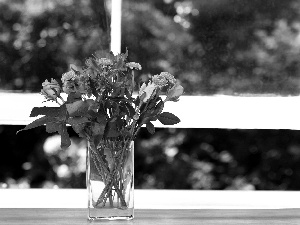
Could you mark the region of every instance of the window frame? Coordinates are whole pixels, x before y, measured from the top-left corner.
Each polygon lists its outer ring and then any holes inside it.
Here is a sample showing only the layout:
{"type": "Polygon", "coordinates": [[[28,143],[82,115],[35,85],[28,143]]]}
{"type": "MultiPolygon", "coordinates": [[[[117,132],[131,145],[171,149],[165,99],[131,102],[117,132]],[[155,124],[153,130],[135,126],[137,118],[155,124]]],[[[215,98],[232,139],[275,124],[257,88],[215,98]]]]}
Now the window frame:
{"type": "MultiPolygon", "coordinates": [[[[300,115],[300,97],[296,96],[283,97],[281,96],[270,96],[246,95],[236,96],[217,95],[213,96],[182,96],[180,101],[175,103],[171,102],[167,103],[164,111],[171,112],[178,116],[182,122],[171,126],[163,125],[158,122],[154,122],[155,127],[190,128],[210,128],[233,129],[287,129],[300,130],[300,121],[297,116],[300,115]]],[[[1,106],[0,117],[0,125],[25,125],[31,122],[36,118],[29,118],[32,107],[53,106],[54,103],[43,103],[44,97],[37,93],[28,93],[0,92],[0,102],[1,106]]],[[[111,49],[115,54],[121,52],[121,26],[122,0],[112,0],[111,9],[111,38],[111,49]]]]}

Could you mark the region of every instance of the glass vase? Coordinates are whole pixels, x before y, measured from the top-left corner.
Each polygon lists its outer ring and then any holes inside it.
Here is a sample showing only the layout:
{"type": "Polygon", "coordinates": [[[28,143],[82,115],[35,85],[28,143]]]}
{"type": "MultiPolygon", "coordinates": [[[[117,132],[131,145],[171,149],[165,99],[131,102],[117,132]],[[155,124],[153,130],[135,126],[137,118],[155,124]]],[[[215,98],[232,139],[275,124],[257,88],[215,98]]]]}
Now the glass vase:
{"type": "Polygon", "coordinates": [[[88,140],[87,157],[87,178],[88,200],[88,220],[131,220],[134,216],[134,201],[133,197],[134,187],[134,142],[130,140],[115,138],[110,139],[102,139],[96,143],[94,140],[88,140]]]}

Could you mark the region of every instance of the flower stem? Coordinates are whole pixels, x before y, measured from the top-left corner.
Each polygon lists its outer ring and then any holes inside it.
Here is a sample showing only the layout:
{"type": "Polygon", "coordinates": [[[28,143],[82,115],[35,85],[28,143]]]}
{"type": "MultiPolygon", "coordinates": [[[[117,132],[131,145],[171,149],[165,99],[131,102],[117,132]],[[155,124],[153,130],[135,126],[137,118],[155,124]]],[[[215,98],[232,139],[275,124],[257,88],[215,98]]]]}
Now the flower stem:
{"type": "MultiPolygon", "coordinates": [[[[97,150],[97,148],[93,142],[91,138],[88,138],[90,150],[92,154],[96,168],[99,174],[102,178],[105,184],[105,186],[100,195],[96,203],[98,206],[101,202],[101,207],[105,206],[107,200],[109,200],[110,206],[113,207],[113,190],[117,193],[118,198],[120,199],[121,207],[127,207],[124,194],[121,190],[122,190],[122,186],[118,184],[123,182],[122,177],[122,166],[124,166],[124,159],[126,151],[128,147],[128,140],[122,141],[120,153],[118,156],[119,159],[112,160],[113,165],[111,169],[103,160],[100,154],[101,150],[105,148],[107,144],[114,149],[118,149],[118,146],[114,144],[114,142],[109,143],[109,142],[100,146],[100,150],[97,150]]],[[[114,157],[113,154],[114,150],[112,150],[112,158],[114,157]]]]}

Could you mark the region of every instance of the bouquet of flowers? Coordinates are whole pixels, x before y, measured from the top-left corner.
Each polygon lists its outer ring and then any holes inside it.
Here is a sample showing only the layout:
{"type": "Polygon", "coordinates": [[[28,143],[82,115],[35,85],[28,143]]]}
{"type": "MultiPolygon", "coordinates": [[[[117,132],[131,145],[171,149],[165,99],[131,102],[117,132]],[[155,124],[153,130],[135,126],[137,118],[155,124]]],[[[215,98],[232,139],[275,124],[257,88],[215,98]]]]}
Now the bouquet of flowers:
{"type": "Polygon", "coordinates": [[[97,172],[91,179],[101,178],[104,183],[104,187],[98,199],[92,202],[94,206],[105,207],[107,199],[112,203],[112,193],[116,191],[121,207],[127,207],[123,188],[126,179],[119,171],[124,167],[127,156],[126,149],[135,138],[140,128],[144,125],[151,134],[155,133],[155,128],[152,122],[158,120],[165,125],[172,125],[180,122],[179,118],[169,112],[163,112],[164,106],[167,101],[178,101],[184,91],[182,87],[170,73],[164,72],[154,76],[147,82],[136,88],[134,70],[141,70],[141,65],[134,62],[127,62],[128,53],[115,55],[107,52],[98,52],[87,59],[83,68],[78,68],[74,65],[70,65],[70,70],[62,75],[62,87],[55,79],[47,80],[42,84],[41,94],[45,96],[46,101],[55,101],[59,107],[34,107],[31,112],[30,117],[42,116],[26,126],[23,130],[31,129],[46,124],[46,131],[50,133],[57,132],[61,135],[61,148],[67,148],[71,143],[67,129],[67,125],[71,126],[78,135],[88,140],[92,164],[89,170],[97,172]],[[66,100],[60,95],[64,91],[67,95],[66,100]],[[135,89],[139,91],[133,95],[135,89]]]}

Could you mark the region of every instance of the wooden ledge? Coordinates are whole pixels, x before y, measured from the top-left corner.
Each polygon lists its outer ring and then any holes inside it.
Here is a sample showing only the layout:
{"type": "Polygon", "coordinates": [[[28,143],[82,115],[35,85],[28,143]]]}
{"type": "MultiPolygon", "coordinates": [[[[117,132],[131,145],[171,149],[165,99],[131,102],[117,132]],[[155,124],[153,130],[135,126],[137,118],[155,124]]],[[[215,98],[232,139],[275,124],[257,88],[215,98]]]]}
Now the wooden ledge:
{"type": "MultiPolygon", "coordinates": [[[[190,190],[148,190],[136,189],[134,193],[134,204],[136,209],[267,209],[300,208],[300,191],[212,191],[190,190]]],[[[0,189],[0,208],[87,208],[87,191],[84,189],[0,189]]]]}

